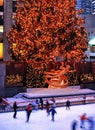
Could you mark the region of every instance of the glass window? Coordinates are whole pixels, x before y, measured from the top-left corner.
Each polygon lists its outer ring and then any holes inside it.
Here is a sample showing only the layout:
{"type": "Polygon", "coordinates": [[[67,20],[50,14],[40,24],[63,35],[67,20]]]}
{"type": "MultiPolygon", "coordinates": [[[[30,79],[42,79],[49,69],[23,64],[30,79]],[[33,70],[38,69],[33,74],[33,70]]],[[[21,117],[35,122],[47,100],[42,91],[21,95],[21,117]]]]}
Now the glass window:
{"type": "Polygon", "coordinates": [[[4,20],[3,20],[3,11],[4,11],[3,0],[0,0],[0,34],[2,32],[3,27],[1,27],[1,26],[3,26],[4,20]],[[2,28],[2,29],[1,28],[2,28]]]}
{"type": "Polygon", "coordinates": [[[17,7],[16,6],[17,2],[18,1],[13,1],[13,11],[15,14],[17,7]]]}

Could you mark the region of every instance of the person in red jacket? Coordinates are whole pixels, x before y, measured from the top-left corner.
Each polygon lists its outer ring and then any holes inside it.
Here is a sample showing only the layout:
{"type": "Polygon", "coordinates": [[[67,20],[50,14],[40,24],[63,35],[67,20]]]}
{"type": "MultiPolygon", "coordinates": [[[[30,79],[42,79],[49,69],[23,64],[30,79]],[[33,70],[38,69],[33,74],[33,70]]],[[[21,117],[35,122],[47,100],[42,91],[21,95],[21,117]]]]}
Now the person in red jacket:
{"type": "Polygon", "coordinates": [[[26,122],[28,122],[30,117],[30,115],[32,111],[32,106],[33,105],[29,104],[28,105],[26,108],[27,119],[26,122]]]}
{"type": "Polygon", "coordinates": [[[80,128],[85,128],[85,120],[87,119],[86,114],[87,113],[85,113],[80,116],[81,125],[80,123],[80,128]]]}

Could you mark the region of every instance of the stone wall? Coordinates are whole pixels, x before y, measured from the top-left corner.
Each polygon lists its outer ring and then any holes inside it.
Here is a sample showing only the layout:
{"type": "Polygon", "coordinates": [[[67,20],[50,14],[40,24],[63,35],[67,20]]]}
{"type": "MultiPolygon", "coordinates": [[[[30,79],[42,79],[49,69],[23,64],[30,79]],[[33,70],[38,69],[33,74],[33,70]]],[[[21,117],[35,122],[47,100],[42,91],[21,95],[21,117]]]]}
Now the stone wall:
{"type": "Polygon", "coordinates": [[[5,81],[6,71],[6,64],[4,62],[0,62],[0,89],[4,88],[2,89],[4,89],[5,85],[5,81]]]}
{"type": "Polygon", "coordinates": [[[10,50],[10,47],[6,37],[6,33],[10,31],[10,27],[11,28],[13,23],[12,22],[12,0],[4,0],[4,27],[3,38],[4,50],[3,61],[10,61],[10,59],[11,59],[9,54],[10,50]]]}
{"type": "Polygon", "coordinates": [[[80,84],[80,88],[83,89],[88,89],[95,90],[95,83],[83,83],[85,84],[80,84]]]}
{"type": "MultiPolygon", "coordinates": [[[[16,86],[12,85],[7,87],[6,84],[6,76],[8,68],[7,69],[9,62],[0,62],[0,96],[3,97],[10,97],[22,92],[26,92],[26,88],[23,84],[19,86],[20,85],[16,86]]],[[[18,63],[18,67],[17,68],[20,73],[21,73],[21,68],[20,70],[19,64],[20,64],[22,63],[18,63]],[[19,66],[19,70],[18,68],[19,66]]],[[[13,65],[13,62],[10,62],[10,68],[12,63],[13,65]]],[[[15,64],[14,62],[14,65],[17,65],[17,63],[15,64]]],[[[23,73],[24,69],[23,71],[24,67],[22,70],[23,73]]],[[[11,68],[10,70],[12,71],[11,68]]],[[[16,69],[15,70],[16,72],[16,69]]]]}

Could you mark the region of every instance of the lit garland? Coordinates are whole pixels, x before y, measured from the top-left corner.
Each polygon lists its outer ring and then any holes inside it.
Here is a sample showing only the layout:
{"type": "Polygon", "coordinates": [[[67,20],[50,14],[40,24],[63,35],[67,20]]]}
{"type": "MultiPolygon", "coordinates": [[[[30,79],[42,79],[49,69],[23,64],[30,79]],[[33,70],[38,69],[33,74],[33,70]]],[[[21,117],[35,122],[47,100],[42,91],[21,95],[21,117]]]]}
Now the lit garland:
{"type": "Polygon", "coordinates": [[[23,79],[22,76],[17,74],[18,75],[7,75],[6,78],[6,85],[10,85],[8,86],[12,85],[16,85],[17,83],[17,86],[19,82],[19,84],[22,83],[23,79]]]}
{"type": "Polygon", "coordinates": [[[44,73],[44,69],[46,66],[50,59],[50,58],[54,59],[54,57],[59,56],[63,56],[65,60],[65,64],[72,61],[77,62],[82,60],[85,56],[84,52],[87,48],[87,34],[85,28],[83,27],[84,21],[84,19],[79,17],[83,10],[76,10],[76,0],[47,0],[18,0],[17,3],[17,11],[15,16],[13,17],[15,21],[15,25],[13,25],[13,28],[7,33],[7,37],[9,42],[11,45],[11,54],[14,59],[24,61],[31,65],[34,69],[43,70],[44,73]],[[39,67],[36,66],[36,64],[39,64],[39,67]]]}
{"type": "Polygon", "coordinates": [[[80,81],[84,83],[90,82],[94,82],[94,79],[93,74],[89,73],[85,74],[84,72],[81,76],[80,74],[80,81]]]}

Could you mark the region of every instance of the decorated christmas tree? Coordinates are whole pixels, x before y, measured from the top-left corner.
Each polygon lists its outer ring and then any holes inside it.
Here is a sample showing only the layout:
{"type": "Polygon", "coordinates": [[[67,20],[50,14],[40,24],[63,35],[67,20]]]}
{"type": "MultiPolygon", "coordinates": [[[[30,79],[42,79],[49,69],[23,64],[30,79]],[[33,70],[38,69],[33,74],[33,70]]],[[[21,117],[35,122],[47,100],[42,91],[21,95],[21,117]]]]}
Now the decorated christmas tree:
{"type": "MultiPolygon", "coordinates": [[[[64,67],[64,68],[66,72],[70,69],[67,69],[67,64],[72,62],[73,63],[78,62],[85,58],[86,57],[84,52],[87,48],[87,34],[85,29],[83,26],[84,22],[85,22],[83,17],[80,17],[80,13],[81,14],[83,10],[82,9],[78,10],[76,10],[76,0],[24,0],[18,0],[17,3],[17,9],[16,13],[13,17],[15,21],[14,25],[13,26],[10,31],[10,32],[7,33],[7,37],[10,44],[10,48],[11,52],[10,54],[14,60],[18,60],[26,62],[27,64],[31,66],[34,71],[38,70],[40,74],[48,75],[47,74],[48,66],[51,61],[54,64],[56,64],[56,59],[61,59],[63,65],[60,67],[64,67]]],[[[74,65],[73,68],[74,70],[74,65]]],[[[54,70],[56,69],[55,67],[54,70]]],[[[43,81],[44,82],[47,80],[43,81]]]]}

